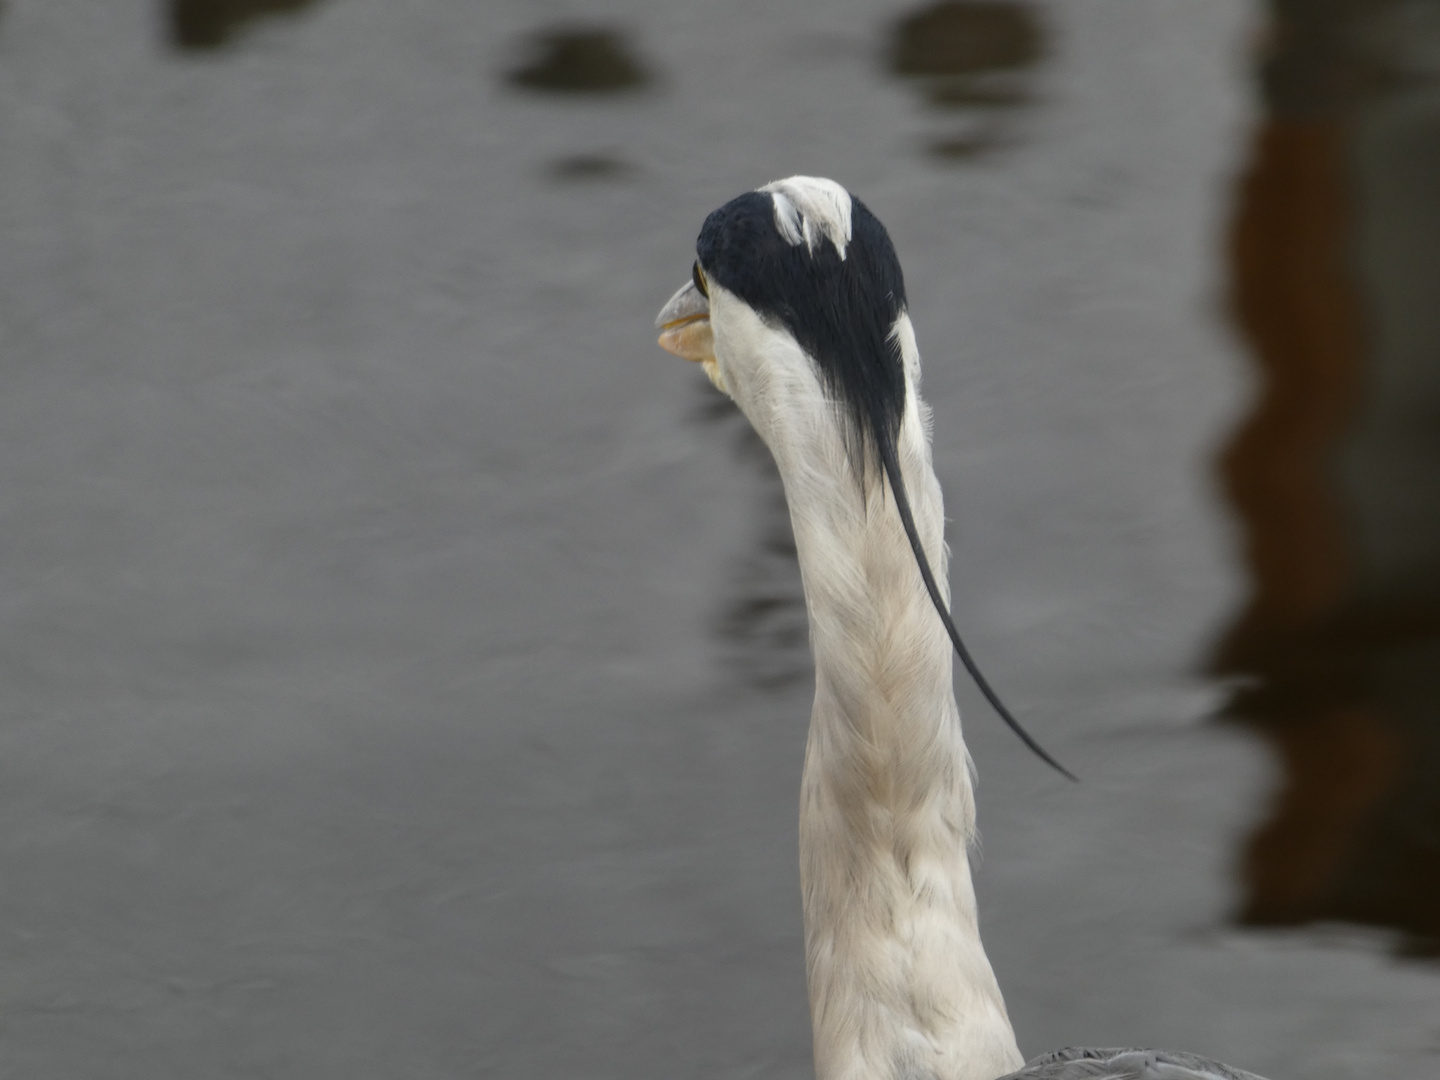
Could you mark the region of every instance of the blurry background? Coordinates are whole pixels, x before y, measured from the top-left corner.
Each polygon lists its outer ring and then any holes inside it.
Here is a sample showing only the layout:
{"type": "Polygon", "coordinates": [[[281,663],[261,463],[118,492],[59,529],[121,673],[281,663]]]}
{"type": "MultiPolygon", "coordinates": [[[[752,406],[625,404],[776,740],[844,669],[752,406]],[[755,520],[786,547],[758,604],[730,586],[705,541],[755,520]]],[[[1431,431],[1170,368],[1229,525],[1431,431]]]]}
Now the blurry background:
{"type": "Polygon", "coordinates": [[[959,686],[980,778],[982,927],[1025,1053],[1069,1043],[1167,1045],[1212,1054],[1280,1080],[1440,1076],[1440,6],[1419,0],[1108,0],[672,4],[407,0],[3,0],[0,40],[0,1077],[779,1077],[810,1076],[794,829],[810,685],[803,612],[782,496],[765,454],[699,372],[653,346],[653,313],[687,275],[703,215],[738,192],[797,171],[839,178],[887,222],[905,265],[950,510],[956,614],[984,666],[1032,731],[1085,781],[1058,781],[959,686]]]}

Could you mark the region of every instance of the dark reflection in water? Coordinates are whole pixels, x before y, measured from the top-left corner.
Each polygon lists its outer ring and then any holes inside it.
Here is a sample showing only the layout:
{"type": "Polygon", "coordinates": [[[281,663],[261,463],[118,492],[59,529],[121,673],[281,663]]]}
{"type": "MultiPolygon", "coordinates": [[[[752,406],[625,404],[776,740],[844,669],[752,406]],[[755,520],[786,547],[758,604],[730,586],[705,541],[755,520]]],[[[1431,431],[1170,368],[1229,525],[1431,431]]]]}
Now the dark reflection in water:
{"type": "Polygon", "coordinates": [[[167,21],[170,42],[176,48],[188,51],[206,51],[219,49],[230,43],[247,24],[267,16],[296,12],[313,4],[315,0],[170,0],[167,21]]]}
{"type": "Polygon", "coordinates": [[[1022,86],[1013,83],[979,82],[968,80],[941,80],[930,84],[927,91],[929,100],[938,106],[1000,108],[1029,104],[1031,99],[1022,86]]]}
{"type": "Polygon", "coordinates": [[[1032,11],[1018,4],[980,0],[944,0],[903,17],[897,25],[892,56],[892,68],[897,74],[916,76],[971,76],[981,73],[1029,66],[1038,60],[1042,52],[1042,34],[1032,11]]]}
{"type": "Polygon", "coordinates": [[[1002,129],[995,125],[977,125],[970,130],[957,136],[932,140],[926,148],[933,157],[949,161],[964,161],[977,158],[1002,147],[1008,142],[1002,129]]]}
{"type": "Polygon", "coordinates": [[[575,153],[558,159],[551,164],[551,172],[558,179],[568,181],[590,181],[620,178],[633,173],[633,167],[622,158],[606,152],[575,153]]]}
{"type": "Polygon", "coordinates": [[[783,486],[771,454],[729,398],[706,387],[706,399],[696,415],[701,422],[730,429],[735,454],[765,480],[759,515],[758,544],[738,561],[732,571],[733,584],[724,594],[731,598],[717,616],[715,630],[724,644],[727,661],[746,684],[764,690],[780,690],[811,677],[807,616],[797,556],[783,486]]]}
{"type": "Polygon", "coordinates": [[[1238,190],[1229,244],[1234,316],[1259,370],[1259,398],[1222,453],[1218,467],[1226,494],[1240,519],[1252,591],[1211,658],[1213,670],[1246,679],[1229,712],[1274,745],[1284,778],[1268,819],[1255,830],[1244,853],[1242,922],[1273,925],[1339,919],[1400,929],[1411,952],[1440,950],[1440,83],[1413,59],[1440,45],[1440,21],[1415,21],[1415,5],[1347,0],[1276,2],[1261,79],[1267,109],[1238,190]]]}
{"type": "Polygon", "coordinates": [[[635,89],[649,82],[651,77],[622,36],[612,29],[561,27],[539,33],[532,42],[533,55],[525,64],[509,74],[511,84],[532,90],[567,93],[607,93],[635,89]]]}
{"type": "Polygon", "coordinates": [[[942,0],[900,18],[892,31],[888,57],[890,72],[916,82],[929,104],[952,111],[967,125],[961,132],[933,139],[928,147],[934,156],[951,161],[973,158],[1012,141],[1003,111],[1032,100],[1024,81],[1026,72],[1042,59],[1045,46],[1044,32],[1036,15],[1028,5],[987,0],[942,0]]]}

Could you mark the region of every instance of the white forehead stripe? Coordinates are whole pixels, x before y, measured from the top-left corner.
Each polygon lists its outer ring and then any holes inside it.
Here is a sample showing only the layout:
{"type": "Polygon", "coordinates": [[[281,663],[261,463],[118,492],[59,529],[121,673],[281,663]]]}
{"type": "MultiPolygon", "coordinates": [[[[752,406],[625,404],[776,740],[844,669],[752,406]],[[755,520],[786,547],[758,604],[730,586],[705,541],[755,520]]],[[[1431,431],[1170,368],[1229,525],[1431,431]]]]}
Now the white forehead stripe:
{"type": "Polygon", "coordinates": [[[830,240],[842,260],[846,257],[846,247],[852,236],[852,204],[850,195],[842,186],[829,179],[803,176],[795,176],[765,185],[758,191],[771,194],[775,209],[775,226],[782,237],[794,247],[803,242],[812,255],[820,243],[822,236],[830,240]]]}
{"type": "Polygon", "coordinates": [[[791,246],[798,246],[805,236],[801,214],[793,202],[783,193],[777,191],[771,193],[774,207],[776,229],[791,246]]]}

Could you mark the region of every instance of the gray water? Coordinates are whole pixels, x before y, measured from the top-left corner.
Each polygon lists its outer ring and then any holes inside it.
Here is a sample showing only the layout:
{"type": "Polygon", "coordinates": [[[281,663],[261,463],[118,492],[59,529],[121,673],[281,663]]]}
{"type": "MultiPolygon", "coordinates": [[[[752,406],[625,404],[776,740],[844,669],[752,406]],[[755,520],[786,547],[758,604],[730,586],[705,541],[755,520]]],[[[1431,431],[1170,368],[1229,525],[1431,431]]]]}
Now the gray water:
{"type": "Polygon", "coordinates": [[[884,219],[904,260],[950,512],[956,614],[993,683],[1083,784],[1061,781],[1003,731],[968,684],[959,688],[980,781],[982,927],[1024,1052],[1073,1043],[1166,1045],[1214,1055],[1280,1080],[1440,1076],[1435,963],[1398,957],[1386,927],[1303,919],[1293,928],[1242,927],[1242,850],[1284,783],[1279,760],[1246,727],[1215,722],[1237,684],[1205,660],[1247,596],[1242,530],[1216,482],[1214,459],[1251,402],[1257,378],[1227,311],[1226,231],[1262,101],[1253,79],[1260,10],[1240,0],[1087,0],[1029,8],[1041,45],[975,77],[890,73],[885,49],[910,8],[891,3],[697,5],[336,0],[181,25],[155,0],[8,0],[0,11],[0,601],[0,1077],[806,1078],[810,1071],[795,845],[796,802],[810,687],[795,573],[774,473],[700,373],[654,347],[652,316],[687,275],[703,215],[735,194],[794,171],[840,178],[884,219]],[[546,90],[545,32],[575,24],[605,27],[625,60],[603,95],[546,90]]]}

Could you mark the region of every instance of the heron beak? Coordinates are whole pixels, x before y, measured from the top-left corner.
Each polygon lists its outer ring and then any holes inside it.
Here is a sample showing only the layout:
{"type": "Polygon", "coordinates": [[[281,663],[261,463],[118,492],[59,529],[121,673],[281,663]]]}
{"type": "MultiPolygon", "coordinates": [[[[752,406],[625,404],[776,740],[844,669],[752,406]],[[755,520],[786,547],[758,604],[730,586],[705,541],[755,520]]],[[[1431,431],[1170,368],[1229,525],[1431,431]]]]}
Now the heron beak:
{"type": "Polygon", "coordinates": [[[661,347],[672,354],[694,362],[713,361],[713,345],[708,302],[692,282],[688,282],[670,298],[656,319],[656,327],[661,330],[658,342],[661,347]]]}
{"type": "Polygon", "coordinates": [[[662,348],[676,356],[700,364],[713,384],[723,392],[728,392],[715,357],[709,303],[692,282],[687,282],[671,298],[662,309],[656,320],[656,327],[662,330],[657,341],[662,348]]]}

